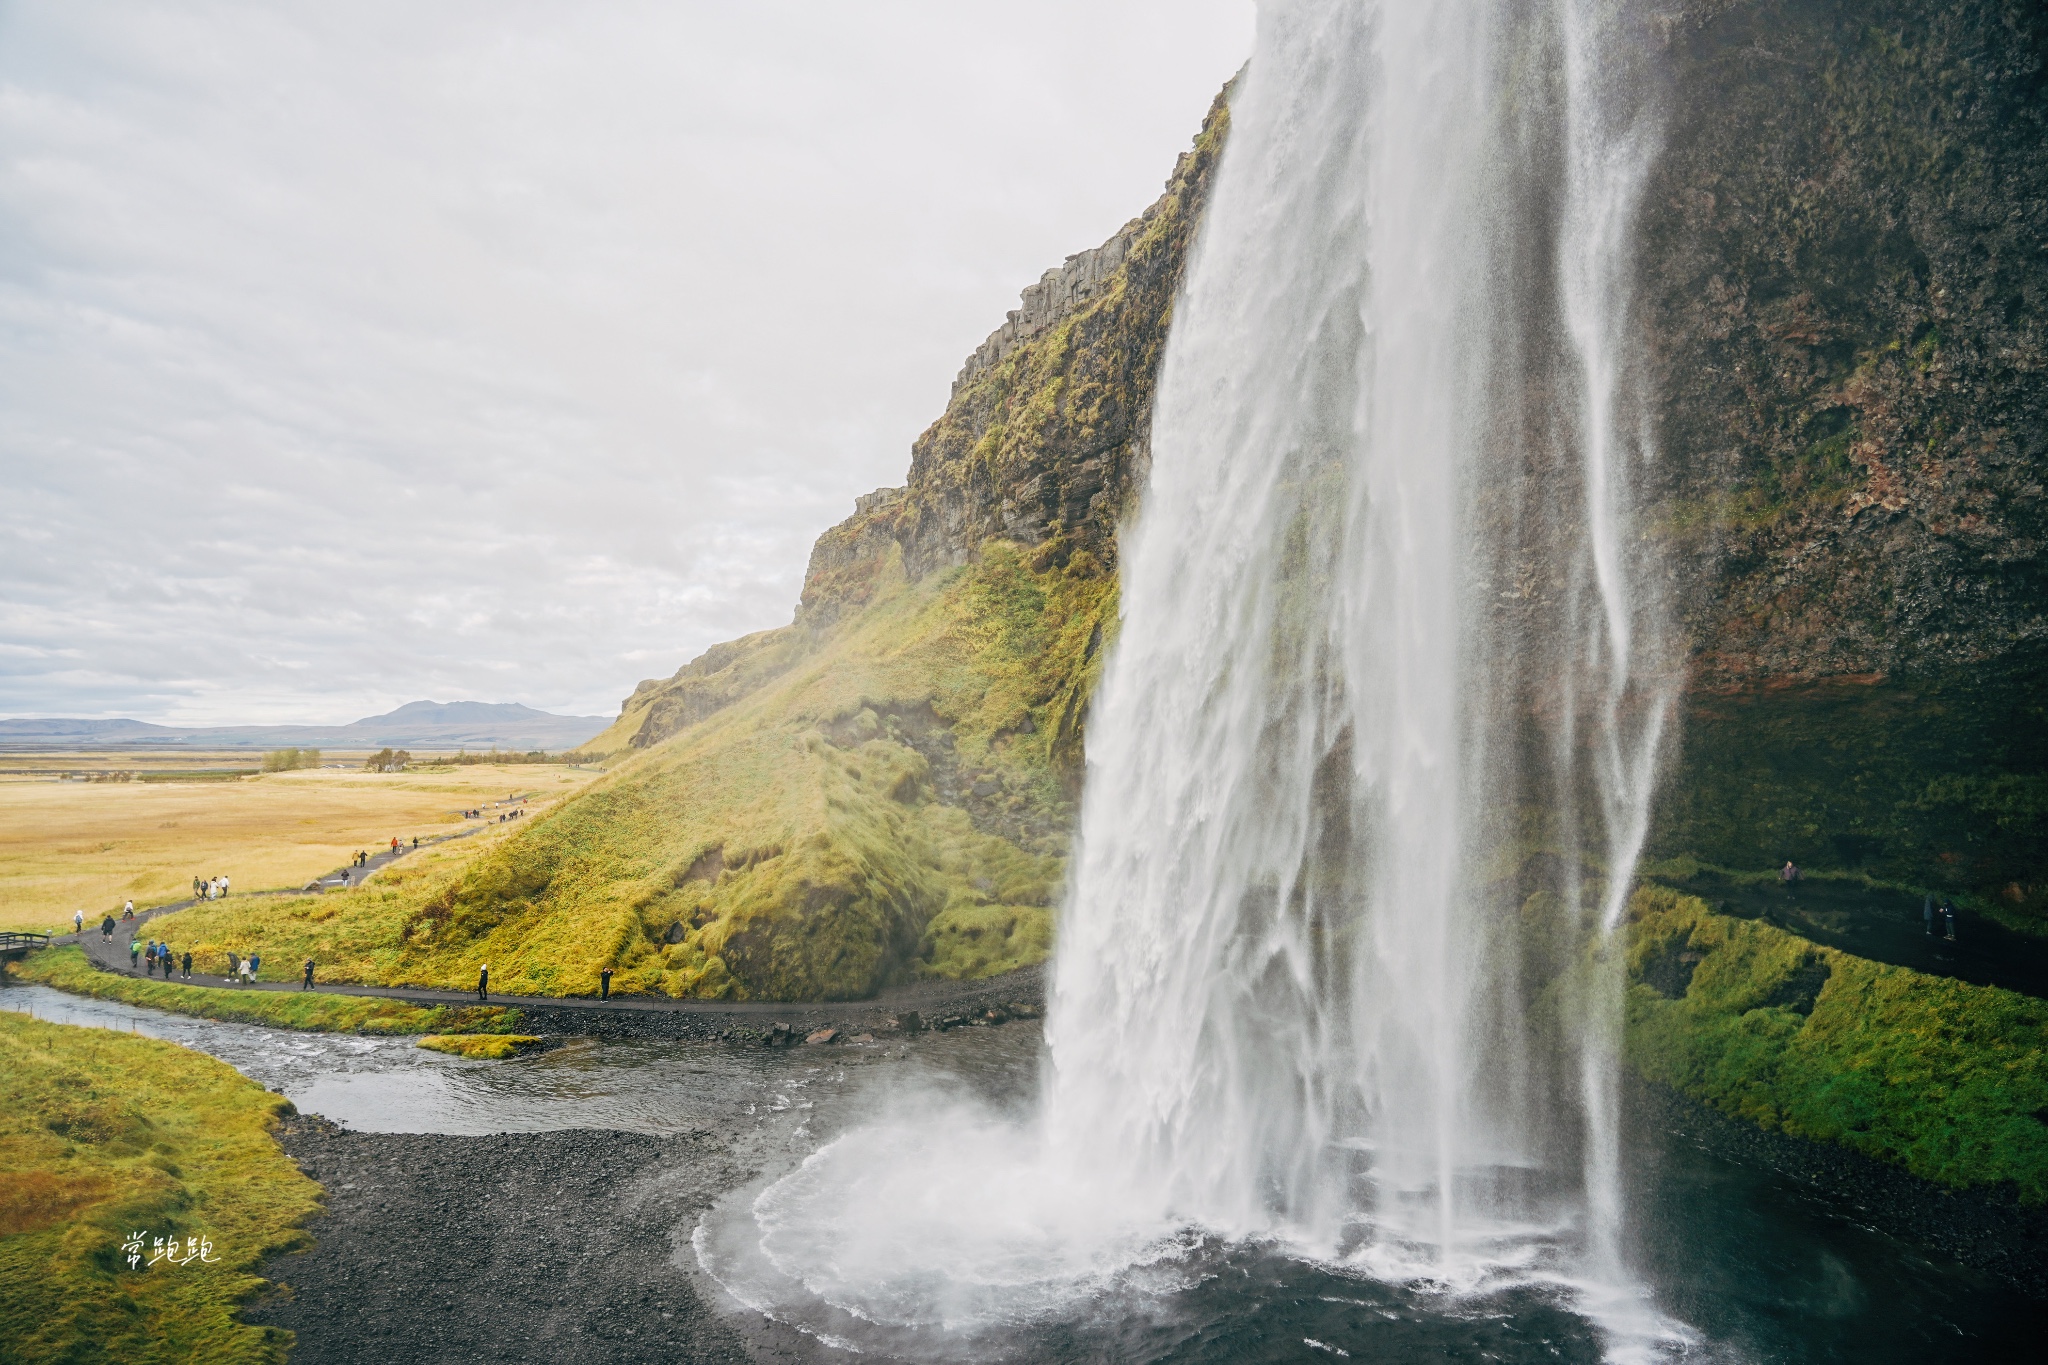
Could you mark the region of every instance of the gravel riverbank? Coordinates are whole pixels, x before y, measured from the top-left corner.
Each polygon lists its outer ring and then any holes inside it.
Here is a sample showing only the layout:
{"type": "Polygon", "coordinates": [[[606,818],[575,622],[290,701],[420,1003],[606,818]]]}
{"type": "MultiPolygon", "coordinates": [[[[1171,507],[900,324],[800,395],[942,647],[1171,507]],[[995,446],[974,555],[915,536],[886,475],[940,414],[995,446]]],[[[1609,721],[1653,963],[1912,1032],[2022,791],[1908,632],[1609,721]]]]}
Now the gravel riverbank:
{"type": "Polygon", "coordinates": [[[750,1358],[738,1335],[702,1301],[674,1257],[673,1233],[747,1173],[722,1138],[708,1133],[667,1139],[604,1130],[472,1136],[352,1133],[316,1117],[290,1119],[280,1135],[284,1148],[326,1191],[327,1211],[308,1226],[317,1242],[310,1251],[273,1259],[260,1272],[282,1288],[246,1311],[246,1319],[295,1331],[294,1365],[478,1361],[623,1362],[741,1362],[750,1358]]]}

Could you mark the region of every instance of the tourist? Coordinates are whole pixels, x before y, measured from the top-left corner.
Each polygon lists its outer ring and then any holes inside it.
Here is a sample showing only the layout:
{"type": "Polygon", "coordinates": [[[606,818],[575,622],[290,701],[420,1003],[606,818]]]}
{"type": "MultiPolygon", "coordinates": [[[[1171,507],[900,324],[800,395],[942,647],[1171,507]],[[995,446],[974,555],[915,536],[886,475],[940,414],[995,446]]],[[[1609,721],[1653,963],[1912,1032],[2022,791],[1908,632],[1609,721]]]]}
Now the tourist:
{"type": "Polygon", "coordinates": [[[315,966],[315,960],[309,956],[305,961],[303,967],[303,973],[302,990],[311,989],[313,985],[315,966]]]}
{"type": "Polygon", "coordinates": [[[247,964],[249,976],[252,982],[260,968],[260,954],[252,953],[247,964]]]}
{"type": "Polygon", "coordinates": [[[135,918],[135,914],[132,899],[124,901],[124,908],[122,918],[124,920],[131,920],[135,918]]]}
{"type": "Polygon", "coordinates": [[[1925,936],[1932,938],[1934,930],[1933,928],[1935,913],[1933,897],[1929,894],[1923,897],[1923,928],[1925,936]]]}
{"type": "Polygon", "coordinates": [[[1942,905],[1942,911],[1945,927],[1945,934],[1946,940],[1952,943],[1957,941],[1956,928],[1956,909],[1948,899],[1944,898],[1942,905]]]}
{"type": "Polygon", "coordinates": [[[192,954],[188,949],[182,956],[182,979],[191,980],[192,954]]]}
{"type": "Polygon", "coordinates": [[[488,998],[488,990],[489,972],[488,963],[481,964],[477,988],[479,1000],[485,1002],[488,998]]]}
{"type": "Polygon", "coordinates": [[[600,974],[601,1000],[608,1000],[609,990],[613,971],[611,967],[607,966],[602,969],[600,974]]]}
{"type": "Polygon", "coordinates": [[[111,943],[115,932],[116,922],[113,915],[109,914],[104,917],[101,929],[104,941],[111,943]]]}
{"type": "Polygon", "coordinates": [[[1799,880],[1801,875],[1800,871],[1792,861],[1788,860],[1779,873],[1781,882],[1789,885],[1799,880]]]}
{"type": "Polygon", "coordinates": [[[154,976],[156,957],[156,943],[151,939],[145,946],[142,956],[146,976],[154,976]]]}
{"type": "Polygon", "coordinates": [[[196,876],[192,879],[193,899],[200,899],[204,897],[204,892],[202,880],[196,876]]]}
{"type": "Polygon", "coordinates": [[[218,878],[220,891],[220,895],[224,898],[229,894],[230,880],[228,876],[223,875],[218,878]]]}
{"type": "Polygon", "coordinates": [[[74,936],[82,936],[83,913],[82,909],[75,912],[74,917],[74,936]]]}
{"type": "Polygon", "coordinates": [[[411,846],[414,851],[416,851],[420,844],[420,840],[419,836],[413,836],[411,842],[411,846]]]}
{"type": "Polygon", "coordinates": [[[138,959],[140,951],[140,946],[136,941],[131,938],[130,943],[131,965],[131,972],[135,969],[138,959]]]}

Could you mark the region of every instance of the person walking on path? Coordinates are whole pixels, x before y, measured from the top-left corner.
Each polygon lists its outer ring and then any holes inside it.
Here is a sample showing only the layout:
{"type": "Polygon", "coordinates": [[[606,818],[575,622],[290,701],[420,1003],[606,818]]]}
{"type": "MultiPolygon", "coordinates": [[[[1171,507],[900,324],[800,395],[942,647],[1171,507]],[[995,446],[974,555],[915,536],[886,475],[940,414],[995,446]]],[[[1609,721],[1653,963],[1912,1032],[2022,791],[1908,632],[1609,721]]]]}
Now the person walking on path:
{"type": "Polygon", "coordinates": [[[1945,929],[1945,937],[1947,941],[1953,943],[1957,941],[1956,928],[1956,913],[1955,908],[1951,902],[1945,898],[1942,904],[1942,912],[1945,929]]]}
{"type": "Polygon", "coordinates": [[[135,969],[138,959],[140,951],[140,945],[131,938],[130,944],[131,964],[131,972],[135,969]]]}
{"type": "Polygon", "coordinates": [[[124,901],[124,907],[122,917],[123,920],[131,920],[135,918],[134,909],[132,899],[124,901]]]}
{"type": "Polygon", "coordinates": [[[82,936],[83,913],[82,909],[75,912],[74,917],[74,934],[77,936],[82,936]]]}
{"type": "Polygon", "coordinates": [[[249,978],[253,982],[260,968],[260,954],[252,953],[248,959],[247,970],[249,978]]]}
{"type": "Polygon", "coordinates": [[[153,939],[146,943],[142,956],[145,974],[150,976],[154,975],[156,956],[156,946],[153,939]]]}
{"type": "Polygon", "coordinates": [[[110,943],[112,942],[116,926],[116,922],[112,914],[108,914],[104,917],[101,927],[103,941],[110,943]]]}
{"type": "Polygon", "coordinates": [[[477,988],[478,997],[480,1001],[487,1001],[488,997],[489,967],[487,963],[481,964],[477,988]]]}
{"type": "Polygon", "coordinates": [[[607,1000],[613,972],[611,966],[606,966],[600,972],[600,1000],[607,1000]]]}
{"type": "Polygon", "coordinates": [[[315,960],[309,956],[305,961],[303,967],[303,973],[302,990],[312,989],[315,969],[315,960]]]}
{"type": "Polygon", "coordinates": [[[192,955],[188,948],[182,956],[182,979],[191,980],[192,955]]]}
{"type": "Polygon", "coordinates": [[[225,898],[229,894],[230,880],[228,876],[222,875],[218,880],[221,897],[225,898]]]}

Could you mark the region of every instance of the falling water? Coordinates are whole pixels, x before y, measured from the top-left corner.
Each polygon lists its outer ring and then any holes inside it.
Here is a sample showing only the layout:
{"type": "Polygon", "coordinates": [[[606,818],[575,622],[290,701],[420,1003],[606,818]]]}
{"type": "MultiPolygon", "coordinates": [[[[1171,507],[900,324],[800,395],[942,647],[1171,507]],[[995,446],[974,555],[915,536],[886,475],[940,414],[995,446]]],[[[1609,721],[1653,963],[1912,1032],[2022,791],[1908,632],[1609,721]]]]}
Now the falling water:
{"type": "Polygon", "coordinates": [[[1614,7],[1571,0],[1550,16],[1481,0],[1427,4],[1296,3],[1269,7],[1161,379],[1148,501],[1125,558],[1125,629],[1092,724],[1089,781],[1073,900],[1063,924],[1051,1025],[1050,1137],[1074,1152],[1117,1153],[1177,1211],[1232,1233],[1283,1231],[1312,1245],[1475,1273],[1534,1219],[1558,1217],[1558,1191],[1541,1179],[1576,1145],[1588,1251],[1614,1266],[1619,1203],[1612,1073],[1620,985],[1608,945],[1643,837],[1666,699],[1644,677],[1661,644],[1636,516],[1646,459],[1639,374],[1628,359],[1630,226],[1653,144],[1614,7]],[[1540,843],[1560,884],[1543,896],[1519,858],[1540,843]],[[1577,1074],[1577,1103],[1537,1092],[1527,1078],[1577,1074]],[[1531,841],[1532,814],[1546,806],[1563,816],[1531,841]],[[1599,842],[1579,848],[1586,796],[1599,842]],[[1592,905],[1581,868],[1605,869],[1592,905]]]}
{"type": "MultiPolygon", "coordinates": [[[[1266,4],[1159,381],[1150,481],[1123,556],[1123,631],[1092,715],[1082,825],[1055,966],[1042,1111],[1033,1125],[928,1115],[847,1135],[756,1200],[750,1212],[768,1263],[750,1302],[820,1298],[854,1321],[950,1326],[1023,1318],[1135,1265],[1170,1259],[1179,1235],[1264,1239],[1377,1275],[1465,1290],[1541,1275],[1625,1289],[1615,1072],[1621,984],[1615,944],[1672,697],[1654,546],[1643,534],[1655,471],[1641,371],[1631,342],[1631,227],[1656,138],[1644,45],[1618,0],[1558,0],[1552,9],[1500,0],[1274,0],[1266,4]]],[[[739,1263],[700,1232],[700,1254],[732,1285],[739,1263]]]]}

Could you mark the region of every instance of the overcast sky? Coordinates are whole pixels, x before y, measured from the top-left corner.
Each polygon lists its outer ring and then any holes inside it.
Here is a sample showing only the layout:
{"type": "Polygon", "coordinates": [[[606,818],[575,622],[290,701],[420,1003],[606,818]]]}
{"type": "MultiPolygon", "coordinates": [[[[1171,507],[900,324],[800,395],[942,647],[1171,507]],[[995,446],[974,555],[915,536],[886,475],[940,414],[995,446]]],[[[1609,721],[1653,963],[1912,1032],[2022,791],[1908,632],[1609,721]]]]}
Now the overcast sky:
{"type": "Polygon", "coordinates": [[[789,621],[810,542],[864,491],[903,481],[911,439],[941,412],[957,367],[1044,269],[1103,239],[1154,199],[1217,89],[1250,51],[1251,0],[804,0],[653,4],[480,0],[134,4],[0,1],[0,715],[118,716],[188,723],[347,721],[413,699],[515,701],[563,712],[608,714],[640,678],[665,675],[710,643],[789,621]]]}

